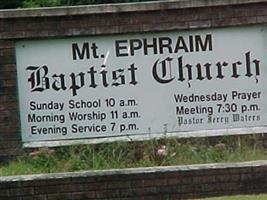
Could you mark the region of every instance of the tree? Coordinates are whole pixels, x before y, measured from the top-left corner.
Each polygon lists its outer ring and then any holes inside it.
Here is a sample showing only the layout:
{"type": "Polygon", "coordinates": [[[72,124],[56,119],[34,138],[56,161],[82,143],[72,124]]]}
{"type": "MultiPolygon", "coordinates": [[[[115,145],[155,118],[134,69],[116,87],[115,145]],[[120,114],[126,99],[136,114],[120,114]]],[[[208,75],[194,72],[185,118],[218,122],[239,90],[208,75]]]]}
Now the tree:
{"type": "Polygon", "coordinates": [[[154,0],[0,0],[0,9],[5,9],[23,7],[27,8],[36,7],[42,7],[61,6],[66,6],[83,5],[98,4],[117,3],[135,2],[152,1],[154,0]]]}
{"type": "Polygon", "coordinates": [[[23,6],[22,5],[23,0],[0,0],[0,9],[8,9],[15,8],[23,6]]]}
{"type": "Polygon", "coordinates": [[[23,3],[23,7],[29,8],[36,7],[48,7],[59,6],[61,5],[61,1],[59,0],[24,0],[23,3]]]}
{"type": "Polygon", "coordinates": [[[116,3],[122,3],[131,2],[135,2],[150,1],[148,0],[61,0],[61,5],[67,5],[71,6],[72,5],[84,5],[95,4],[99,4],[116,3]]]}

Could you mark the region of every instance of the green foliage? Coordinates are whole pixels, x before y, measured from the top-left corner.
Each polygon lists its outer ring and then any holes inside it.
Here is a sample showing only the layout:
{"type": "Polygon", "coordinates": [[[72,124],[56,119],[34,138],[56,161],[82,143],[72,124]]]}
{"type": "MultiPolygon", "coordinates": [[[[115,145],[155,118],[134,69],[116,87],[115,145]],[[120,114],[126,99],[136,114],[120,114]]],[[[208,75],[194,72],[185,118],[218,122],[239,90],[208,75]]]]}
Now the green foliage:
{"type": "Polygon", "coordinates": [[[63,172],[67,172],[85,170],[94,170],[118,168],[124,168],[147,167],[156,166],[179,165],[207,163],[230,162],[235,162],[266,159],[265,151],[262,146],[258,144],[257,137],[252,137],[244,139],[240,138],[235,139],[227,137],[213,143],[206,139],[200,139],[202,138],[184,140],[170,139],[145,141],[141,142],[117,142],[105,144],[83,145],[70,146],[66,147],[61,147],[54,149],[49,149],[45,148],[31,152],[27,152],[16,161],[6,166],[0,166],[0,176],[9,175],[42,173],[63,172]]]}
{"type": "Polygon", "coordinates": [[[61,5],[71,6],[76,5],[83,5],[98,4],[102,4],[119,3],[123,3],[134,2],[138,2],[151,1],[153,0],[61,0],[61,5]]]}
{"type": "Polygon", "coordinates": [[[24,1],[23,2],[23,7],[26,8],[42,7],[50,7],[62,5],[60,4],[60,0],[26,0],[24,1]]]}
{"type": "Polygon", "coordinates": [[[0,9],[18,8],[19,7],[28,8],[45,7],[64,6],[86,5],[97,4],[101,4],[120,3],[136,2],[153,1],[158,1],[156,0],[7,0],[9,1],[4,0],[0,0],[0,9]]]}
{"type": "Polygon", "coordinates": [[[262,194],[260,195],[246,195],[230,196],[221,197],[207,198],[201,200],[265,200],[267,199],[267,195],[266,194],[262,194]]]}
{"type": "Polygon", "coordinates": [[[150,0],[24,0],[22,4],[22,6],[26,8],[39,7],[43,7],[62,6],[67,6],[82,5],[99,4],[118,3],[137,2],[148,1],[150,0]]]}
{"type": "Polygon", "coordinates": [[[20,7],[22,5],[22,1],[24,0],[0,0],[0,9],[8,9],[20,7]]]}

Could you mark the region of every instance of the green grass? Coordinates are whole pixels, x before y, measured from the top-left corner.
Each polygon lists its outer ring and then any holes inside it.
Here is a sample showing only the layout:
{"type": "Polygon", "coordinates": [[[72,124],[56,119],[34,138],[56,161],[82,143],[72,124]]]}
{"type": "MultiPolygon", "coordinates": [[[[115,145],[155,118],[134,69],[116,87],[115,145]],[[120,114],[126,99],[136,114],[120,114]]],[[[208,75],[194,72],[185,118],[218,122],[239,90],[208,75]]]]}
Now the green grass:
{"type": "Polygon", "coordinates": [[[212,198],[198,199],[201,200],[265,200],[267,199],[267,195],[239,195],[237,196],[232,196],[220,197],[212,198]]]}
{"type": "Polygon", "coordinates": [[[23,155],[7,165],[0,165],[0,176],[47,173],[62,172],[68,172],[84,170],[92,170],[128,168],[160,166],[181,165],[207,163],[238,162],[256,160],[266,160],[266,153],[262,146],[258,144],[257,137],[243,138],[236,138],[226,137],[212,143],[210,140],[201,138],[182,140],[172,139],[156,140],[137,142],[118,142],[102,144],[69,146],[52,149],[45,148],[33,151],[39,153],[33,156],[31,151],[25,151],[23,155]]]}

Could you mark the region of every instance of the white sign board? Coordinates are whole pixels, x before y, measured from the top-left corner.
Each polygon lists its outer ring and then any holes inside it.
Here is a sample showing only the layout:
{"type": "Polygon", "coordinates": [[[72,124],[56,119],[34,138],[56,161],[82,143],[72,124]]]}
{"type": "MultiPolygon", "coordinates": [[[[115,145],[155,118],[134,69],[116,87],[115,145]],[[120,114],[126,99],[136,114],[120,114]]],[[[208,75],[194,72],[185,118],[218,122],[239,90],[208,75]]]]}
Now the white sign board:
{"type": "Polygon", "coordinates": [[[167,133],[184,134],[204,130],[231,130],[237,128],[265,127],[267,123],[267,90],[266,46],[267,30],[264,26],[216,29],[179,32],[149,33],[136,34],[43,40],[23,41],[17,42],[16,48],[22,141],[27,144],[49,141],[63,141],[87,139],[141,136],[167,133]]]}

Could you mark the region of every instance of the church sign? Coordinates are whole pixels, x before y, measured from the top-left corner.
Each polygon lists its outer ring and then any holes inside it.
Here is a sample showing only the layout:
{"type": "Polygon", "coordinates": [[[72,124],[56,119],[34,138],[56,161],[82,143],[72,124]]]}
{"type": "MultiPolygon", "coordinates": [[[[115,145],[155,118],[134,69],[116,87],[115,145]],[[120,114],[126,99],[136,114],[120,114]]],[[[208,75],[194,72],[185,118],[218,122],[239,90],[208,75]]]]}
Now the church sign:
{"type": "Polygon", "coordinates": [[[233,130],[241,128],[249,130],[255,127],[264,128],[267,124],[267,99],[266,45],[267,31],[265,27],[259,26],[251,27],[212,29],[189,31],[133,34],[129,35],[95,36],[40,40],[18,41],[16,47],[22,141],[28,145],[40,142],[91,140],[95,139],[132,137],[172,133],[185,136],[189,133],[195,133],[196,137],[199,131],[203,130],[214,133],[218,130],[233,130]]]}

